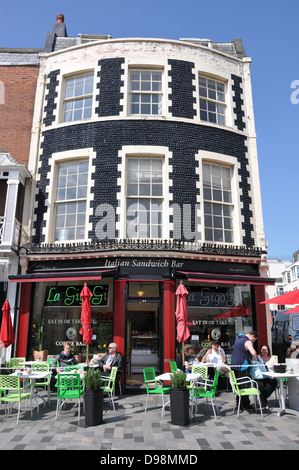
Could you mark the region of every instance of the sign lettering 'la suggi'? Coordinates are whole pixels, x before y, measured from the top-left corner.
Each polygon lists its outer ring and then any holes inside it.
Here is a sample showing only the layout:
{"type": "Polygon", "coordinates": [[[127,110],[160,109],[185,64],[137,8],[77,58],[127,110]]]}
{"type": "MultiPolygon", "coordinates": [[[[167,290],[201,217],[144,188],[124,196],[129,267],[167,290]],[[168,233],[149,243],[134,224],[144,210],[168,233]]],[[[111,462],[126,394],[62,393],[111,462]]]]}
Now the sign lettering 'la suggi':
{"type": "MultiPolygon", "coordinates": [[[[82,286],[49,286],[47,288],[44,303],[45,306],[50,307],[72,307],[81,306],[82,302],[80,295],[82,290],[82,286]]],[[[89,287],[93,295],[90,300],[92,306],[108,306],[108,299],[109,285],[97,285],[89,287]]]]}

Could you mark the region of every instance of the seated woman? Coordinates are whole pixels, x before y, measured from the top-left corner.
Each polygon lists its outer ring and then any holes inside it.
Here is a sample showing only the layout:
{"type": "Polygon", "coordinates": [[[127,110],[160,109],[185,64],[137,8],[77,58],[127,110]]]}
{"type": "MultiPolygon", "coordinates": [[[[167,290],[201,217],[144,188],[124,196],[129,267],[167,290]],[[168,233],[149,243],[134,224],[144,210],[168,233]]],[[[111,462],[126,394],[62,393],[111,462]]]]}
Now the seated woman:
{"type": "MultiPolygon", "coordinates": [[[[270,377],[264,377],[260,379],[253,378],[256,382],[261,395],[261,404],[263,408],[268,408],[268,399],[277,387],[277,380],[270,377]]],[[[277,360],[271,356],[270,348],[267,344],[263,344],[260,349],[260,355],[258,356],[263,362],[268,370],[273,370],[274,365],[277,364],[277,360]]]]}
{"type": "Polygon", "coordinates": [[[183,348],[183,352],[177,356],[176,361],[178,369],[191,372],[193,361],[194,363],[193,351],[193,347],[189,344],[185,344],[183,348]]]}

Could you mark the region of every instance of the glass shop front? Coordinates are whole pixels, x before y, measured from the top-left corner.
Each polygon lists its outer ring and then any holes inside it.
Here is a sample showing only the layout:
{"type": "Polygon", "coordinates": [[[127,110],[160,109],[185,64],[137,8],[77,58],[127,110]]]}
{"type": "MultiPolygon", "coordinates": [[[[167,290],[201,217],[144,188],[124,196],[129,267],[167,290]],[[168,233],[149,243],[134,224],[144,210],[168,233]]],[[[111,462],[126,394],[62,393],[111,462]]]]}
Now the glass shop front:
{"type": "MultiPolygon", "coordinates": [[[[30,353],[34,350],[47,350],[50,356],[56,355],[62,351],[65,341],[70,341],[73,353],[81,356],[85,354],[86,347],[82,341],[82,336],[79,332],[82,326],[81,321],[81,302],[80,293],[83,287],[81,282],[43,282],[35,284],[33,315],[30,325],[31,331],[29,335],[31,342],[29,346],[30,353]]],[[[93,281],[89,281],[88,286],[93,295],[91,298],[91,325],[94,333],[93,340],[90,350],[100,352],[106,352],[108,344],[113,341],[112,327],[113,309],[113,282],[108,280],[93,281]]]]}
{"type": "Polygon", "coordinates": [[[252,314],[251,289],[249,285],[218,285],[191,283],[187,283],[186,287],[188,291],[187,299],[188,311],[188,327],[191,335],[189,341],[193,348],[194,352],[200,359],[205,352],[210,347],[213,340],[218,340],[227,355],[229,360],[236,337],[239,333],[246,333],[256,328],[255,323],[255,319],[252,314]]]}

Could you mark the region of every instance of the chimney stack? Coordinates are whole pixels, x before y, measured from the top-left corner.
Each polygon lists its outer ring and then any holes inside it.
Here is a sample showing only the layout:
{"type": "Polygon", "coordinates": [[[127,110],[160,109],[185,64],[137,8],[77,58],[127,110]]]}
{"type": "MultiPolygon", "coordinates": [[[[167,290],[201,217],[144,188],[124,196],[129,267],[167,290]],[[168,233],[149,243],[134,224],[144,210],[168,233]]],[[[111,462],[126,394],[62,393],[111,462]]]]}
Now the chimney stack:
{"type": "Polygon", "coordinates": [[[67,37],[66,24],[65,26],[64,20],[64,16],[62,13],[58,13],[57,16],[56,20],[57,22],[52,24],[52,33],[48,32],[46,36],[45,44],[43,50],[43,51],[48,53],[53,51],[55,46],[55,41],[56,37],[67,37]]]}

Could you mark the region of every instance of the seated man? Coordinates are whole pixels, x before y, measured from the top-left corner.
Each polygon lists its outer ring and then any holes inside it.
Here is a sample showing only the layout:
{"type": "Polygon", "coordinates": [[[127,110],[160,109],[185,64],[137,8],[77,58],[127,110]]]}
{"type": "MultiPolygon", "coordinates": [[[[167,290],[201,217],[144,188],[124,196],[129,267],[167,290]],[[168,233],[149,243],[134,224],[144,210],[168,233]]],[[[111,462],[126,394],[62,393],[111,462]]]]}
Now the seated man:
{"type": "Polygon", "coordinates": [[[74,365],[78,364],[78,362],[75,357],[71,352],[71,346],[70,342],[65,342],[64,345],[64,350],[59,354],[55,357],[55,359],[52,364],[52,367],[54,370],[57,366],[57,371],[58,373],[62,370],[63,370],[65,366],[74,365]],[[59,363],[59,364],[58,368],[57,363],[59,363]]]}
{"type": "Polygon", "coordinates": [[[98,363],[101,369],[103,375],[110,376],[112,366],[113,367],[117,367],[118,371],[118,375],[120,374],[123,369],[124,365],[124,356],[119,352],[117,352],[117,344],[115,343],[110,343],[108,347],[108,353],[104,354],[106,355],[100,359],[97,359],[93,360],[94,363],[98,363]]]}

